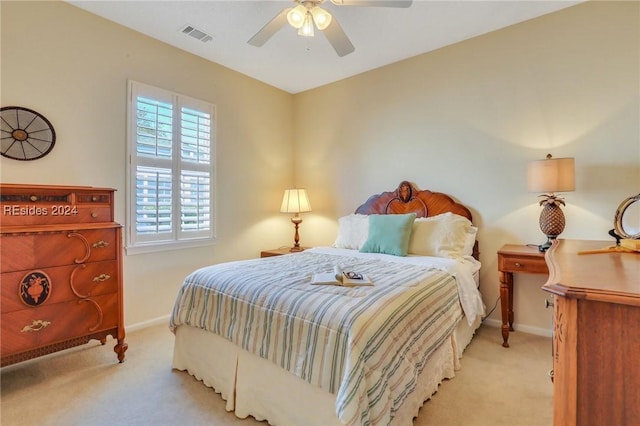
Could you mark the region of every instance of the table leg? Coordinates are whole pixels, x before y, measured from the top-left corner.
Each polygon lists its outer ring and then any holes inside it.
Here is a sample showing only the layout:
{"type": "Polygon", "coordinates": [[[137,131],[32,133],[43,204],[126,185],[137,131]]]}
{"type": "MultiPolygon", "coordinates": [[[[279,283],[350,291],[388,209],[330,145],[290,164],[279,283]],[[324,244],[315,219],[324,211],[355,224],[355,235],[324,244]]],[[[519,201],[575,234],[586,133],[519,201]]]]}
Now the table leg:
{"type": "Polygon", "coordinates": [[[501,326],[503,341],[502,347],[509,347],[508,341],[509,331],[513,330],[512,323],[513,325],[513,274],[508,272],[500,272],[500,290],[501,308],[502,328],[501,326]]]}
{"type": "Polygon", "coordinates": [[[514,331],[513,325],[514,321],[513,301],[514,297],[513,281],[514,279],[513,273],[510,273],[507,281],[508,291],[508,313],[509,331],[514,331]]]}

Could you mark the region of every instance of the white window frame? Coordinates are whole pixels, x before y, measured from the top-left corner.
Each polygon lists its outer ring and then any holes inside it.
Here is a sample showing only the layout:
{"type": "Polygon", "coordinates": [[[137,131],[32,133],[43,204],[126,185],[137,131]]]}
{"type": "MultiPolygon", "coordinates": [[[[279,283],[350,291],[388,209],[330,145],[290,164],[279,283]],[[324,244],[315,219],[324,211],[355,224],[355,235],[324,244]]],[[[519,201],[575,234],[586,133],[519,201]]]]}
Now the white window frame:
{"type": "MultiPolygon", "coordinates": [[[[211,245],[215,243],[215,195],[216,127],[215,106],[210,103],[135,81],[128,81],[127,106],[127,185],[126,204],[127,218],[125,228],[125,248],[128,255],[211,245]],[[170,223],[170,230],[146,233],[138,233],[137,198],[138,167],[163,168],[170,171],[171,181],[171,219],[165,223],[170,223]],[[172,105],[171,158],[154,157],[138,154],[137,123],[137,105],[139,97],[144,97],[172,105]],[[209,205],[208,228],[183,230],[181,215],[182,209],[186,204],[182,202],[181,179],[188,172],[192,174],[209,174],[209,205]],[[209,162],[190,161],[182,158],[181,151],[181,113],[183,108],[189,108],[210,116],[210,145],[209,162]]],[[[201,153],[196,148],[196,154],[201,153]]],[[[201,225],[198,220],[195,225],[201,225]]]]}

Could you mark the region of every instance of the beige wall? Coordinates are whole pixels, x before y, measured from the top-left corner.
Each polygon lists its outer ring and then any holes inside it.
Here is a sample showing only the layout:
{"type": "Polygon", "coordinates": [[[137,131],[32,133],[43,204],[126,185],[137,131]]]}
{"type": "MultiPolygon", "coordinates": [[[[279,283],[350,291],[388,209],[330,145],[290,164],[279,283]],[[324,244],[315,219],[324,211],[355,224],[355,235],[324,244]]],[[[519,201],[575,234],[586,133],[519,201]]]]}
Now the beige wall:
{"type": "MultiPolygon", "coordinates": [[[[504,243],[541,243],[544,239],[537,226],[539,211],[535,194],[527,193],[523,174],[527,162],[547,155],[576,157],[577,191],[567,194],[565,238],[606,239],[619,201],[640,191],[639,78],[639,3],[587,3],[317,89],[293,96],[59,2],[1,2],[1,104],[31,107],[51,119],[59,138],[51,155],[31,163],[0,159],[2,181],[110,186],[118,189],[116,219],[124,223],[126,80],[133,79],[211,101],[217,105],[218,129],[217,197],[218,243],[215,247],[125,257],[125,315],[128,326],[168,316],[180,280],[191,270],[204,264],[256,256],[259,250],[291,243],[292,225],[277,212],[282,189],[294,183],[308,188],[314,212],[305,215],[300,234],[305,245],[332,244],[336,229],[336,218],[352,211],[372,193],[393,189],[402,180],[411,180],[421,187],[449,193],[471,208],[480,231],[483,292],[487,306],[492,307],[497,297],[496,250],[504,243]]],[[[517,277],[516,322],[521,329],[547,334],[552,315],[542,307],[545,295],[539,289],[545,277],[517,277]]]]}
{"type": "MultiPolygon", "coordinates": [[[[567,224],[563,237],[608,240],[616,208],[623,199],[640,192],[640,32],[640,3],[593,2],[580,5],[360,75],[295,96],[296,174],[307,188],[315,210],[304,226],[306,242],[312,245],[330,243],[336,229],[334,218],[351,212],[372,193],[394,189],[401,180],[409,180],[426,189],[449,193],[470,207],[478,226],[482,264],[481,287],[487,307],[493,306],[499,294],[496,252],[503,243],[542,243],[545,239],[538,226],[537,194],[527,193],[524,173],[528,160],[543,159],[548,152],[557,157],[571,156],[576,158],[577,191],[565,194],[567,224]]],[[[542,307],[546,294],[540,290],[545,276],[517,276],[515,306],[517,327],[536,333],[549,333],[552,313],[542,307]]],[[[499,321],[500,308],[490,318],[499,321]]]]}
{"type": "Polygon", "coordinates": [[[216,204],[218,244],[210,247],[124,257],[125,293],[125,323],[129,325],[168,316],[180,282],[188,272],[202,265],[233,259],[255,257],[261,249],[279,246],[288,242],[281,236],[291,234],[291,224],[277,213],[283,189],[292,184],[292,130],[293,100],[291,95],[225,68],[171,47],[62,2],[3,2],[1,6],[1,104],[23,106],[40,112],[51,121],[57,134],[56,146],[48,156],[33,162],[21,162],[1,157],[1,182],[105,186],[117,188],[116,219],[124,225],[125,217],[126,79],[132,79],[212,102],[217,105],[217,189],[216,204]]]}

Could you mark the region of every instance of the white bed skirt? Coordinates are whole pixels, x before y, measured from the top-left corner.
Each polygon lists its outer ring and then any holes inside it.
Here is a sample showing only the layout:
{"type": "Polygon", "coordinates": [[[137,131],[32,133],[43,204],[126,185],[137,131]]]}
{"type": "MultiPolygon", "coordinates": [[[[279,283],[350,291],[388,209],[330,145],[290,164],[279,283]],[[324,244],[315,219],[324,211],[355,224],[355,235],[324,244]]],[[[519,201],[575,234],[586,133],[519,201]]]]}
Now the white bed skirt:
{"type": "MultiPolygon", "coordinates": [[[[233,411],[238,418],[245,418],[250,415],[259,420],[266,420],[273,425],[289,426],[298,425],[319,426],[340,425],[335,409],[336,396],[310,384],[272,363],[240,348],[215,334],[197,328],[181,325],[176,330],[173,363],[173,369],[186,371],[221,395],[226,402],[226,411],[233,411]]],[[[460,367],[459,360],[480,324],[480,318],[470,327],[464,317],[450,338],[433,353],[419,378],[417,388],[404,403],[393,419],[394,425],[410,425],[423,403],[433,395],[442,381],[455,376],[455,371],[460,367]]]]}

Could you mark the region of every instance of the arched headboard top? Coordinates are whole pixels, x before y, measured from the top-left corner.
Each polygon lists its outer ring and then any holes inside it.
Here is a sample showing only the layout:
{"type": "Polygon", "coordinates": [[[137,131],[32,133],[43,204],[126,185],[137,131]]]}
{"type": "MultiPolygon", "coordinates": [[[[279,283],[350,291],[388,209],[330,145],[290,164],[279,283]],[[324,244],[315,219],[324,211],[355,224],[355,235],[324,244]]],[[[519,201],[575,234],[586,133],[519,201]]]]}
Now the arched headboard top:
{"type": "Polygon", "coordinates": [[[457,202],[447,194],[418,189],[412,182],[404,181],[399,184],[398,188],[393,191],[385,192],[372,196],[363,204],[356,209],[355,213],[362,214],[395,214],[416,213],[417,217],[429,217],[438,215],[443,213],[450,212],[463,216],[472,221],[472,215],[469,209],[463,205],[457,202]]]}

